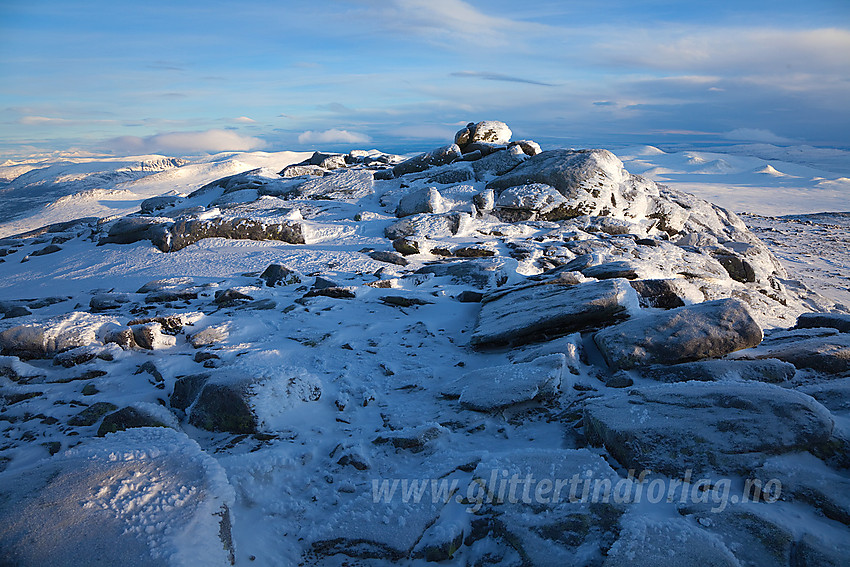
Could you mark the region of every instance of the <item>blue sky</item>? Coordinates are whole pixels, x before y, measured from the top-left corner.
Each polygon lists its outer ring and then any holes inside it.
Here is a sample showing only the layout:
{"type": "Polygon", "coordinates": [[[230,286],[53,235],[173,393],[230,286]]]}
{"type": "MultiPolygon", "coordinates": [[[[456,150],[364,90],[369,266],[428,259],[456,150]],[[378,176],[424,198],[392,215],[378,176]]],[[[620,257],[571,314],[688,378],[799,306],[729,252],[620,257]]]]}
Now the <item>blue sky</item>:
{"type": "Polygon", "coordinates": [[[394,151],[423,149],[447,142],[462,123],[487,119],[504,120],[519,138],[533,138],[548,147],[648,143],[659,145],[763,142],[850,147],[850,0],[628,1],[386,0],[161,2],[0,0],[0,156],[73,149],[131,154],[157,152],[180,155],[236,149],[376,148],[394,151]]]}

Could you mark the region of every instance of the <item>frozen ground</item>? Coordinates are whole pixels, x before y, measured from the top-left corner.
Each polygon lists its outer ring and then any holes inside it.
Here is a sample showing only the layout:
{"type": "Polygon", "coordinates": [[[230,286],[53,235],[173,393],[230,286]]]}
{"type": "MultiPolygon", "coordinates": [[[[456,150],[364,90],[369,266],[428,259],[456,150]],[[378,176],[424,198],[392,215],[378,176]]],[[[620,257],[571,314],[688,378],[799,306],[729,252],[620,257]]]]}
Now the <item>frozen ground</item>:
{"type": "MultiPolygon", "coordinates": [[[[16,200],[17,217],[0,228],[5,237],[89,215],[109,218],[1,240],[0,394],[0,563],[72,565],[104,564],[383,565],[441,560],[458,565],[832,565],[848,556],[849,335],[847,287],[846,216],[807,213],[845,210],[846,154],[755,148],[718,153],[631,148],[618,154],[628,170],[672,187],[673,191],[630,177],[611,153],[557,154],[576,175],[551,176],[552,163],[533,168],[535,149],[528,145],[442,166],[446,152],[434,152],[423,169],[404,174],[400,157],[362,151],[334,170],[305,165],[316,176],[281,178],[277,172],[311,154],[223,154],[145,174],[133,159],[119,163],[134,179],[117,179],[105,160],[51,164],[5,164],[6,171],[27,175],[43,201],[16,200]],[[634,491],[657,480],[671,499],[606,503],[479,498],[514,474],[552,480],[588,475],[634,491]],[[779,479],[785,489],[780,500],[733,505],[747,478],[779,479]],[[675,190],[679,188],[743,213],[751,234],[734,215],[675,190]],[[160,195],[176,197],[145,215],[136,214],[143,199],[160,195]],[[804,312],[833,312],[828,319],[790,331],[804,312]],[[686,469],[711,480],[700,489],[682,490],[686,469]],[[300,230],[288,242],[261,238],[281,226],[300,230]],[[413,482],[430,481],[419,503],[404,497],[413,482]],[[451,498],[431,498],[444,481],[457,484],[451,498]],[[516,184],[539,173],[554,186],[516,184]],[[637,484],[628,470],[656,470],[637,484]],[[83,184],[58,186],[59,171],[83,184]]],[[[496,143],[511,132],[496,122],[491,131],[496,143]]],[[[11,199],[20,198],[24,182],[12,180],[11,199]]]]}

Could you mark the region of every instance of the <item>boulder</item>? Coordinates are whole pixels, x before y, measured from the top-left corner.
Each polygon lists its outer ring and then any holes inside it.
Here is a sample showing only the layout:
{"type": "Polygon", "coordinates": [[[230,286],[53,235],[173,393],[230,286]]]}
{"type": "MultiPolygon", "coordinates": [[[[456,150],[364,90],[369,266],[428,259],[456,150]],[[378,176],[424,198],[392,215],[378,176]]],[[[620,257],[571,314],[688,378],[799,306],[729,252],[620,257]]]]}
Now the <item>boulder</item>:
{"type": "Polygon", "coordinates": [[[189,423],[202,429],[218,432],[227,432],[237,434],[250,434],[256,432],[257,420],[248,402],[249,380],[242,378],[225,377],[205,384],[189,413],[189,423]]]}
{"type": "Polygon", "coordinates": [[[420,253],[418,241],[408,238],[398,238],[393,241],[393,248],[402,255],[412,255],[420,253]]]}
{"type": "Polygon", "coordinates": [[[230,323],[226,322],[218,325],[211,325],[194,333],[188,337],[188,342],[196,349],[217,344],[225,341],[229,337],[230,323]]]}
{"type": "Polygon", "coordinates": [[[632,389],[628,392],[587,400],[584,411],[585,434],[591,443],[604,446],[624,468],[647,469],[678,478],[691,468],[695,475],[711,474],[748,474],[763,463],[768,456],[807,450],[827,442],[835,425],[828,410],[809,396],[773,385],[754,382],[693,382],[632,389]]]}
{"type": "Polygon", "coordinates": [[[520,140],[514,141],[509,144],[509,148],[517,146],[529,157],[542,153],[542,149],[536,142],[528,140],[520,140]]]}
{"type": "Polygon", "coordinates": [[[399,254],[394,252],[384,251],[373,251],[368,254],[371,259],[378,261],[397,265],[401,266],[405,266],[409,264],[409,261],[399,254]]]}
{"type": "Polygon", "coordinates": [[[500,218],[507,221],[518,220],[530,220],[547,215],[565,203],[567,199],[552,186],[539,183],[534,183],[511,187],[501,192],[495,202],[495,206],[498,210],[500,218]]]}
{"type": "Polygon", "coordinates": [[[507,406],[534,400],[540,400],[554,397],[561,387],[566,361],[565,354],[553,354],[528,362],[475,370],[465,374],[456,382],[443,391],[448,395],[459,395],[460,404],[465,408],[480,411],[498,410],[507,406]]]}
{"type": "Polygon", "coordinates": [[[89,303],[90,309],[94,312],[104,311],[118,308],[122,305],[128,303],[130,300],[129,295],[124,293],[101,293],[93,296],[89,303]]]}
{"type": "Polygon", "coordinates": [[[82,444],[12,473],[6,472],[0,490],[0,547],[4,564],[15,565],[153,565],[180,564],[228,565],[234,562],[229,511],[236,499],[220,464],[184,434],[167,428],[143,428],[124,431],[96,439],[85,440],[82,444]]]}
{"type": "Polygon", "coordinates": [[[630,284],[637,292],[641,306],[666,309],[671,309],[685,305],[684,299],[686,296],[682,283],[676,279],[645,279],[630,281],[630,284]]]}
{"type": "Polygon", "coordinates": [[[169,348],[176,345],[176,339],[173,335],[164,334],[162,324],[158,322],[144,323],[146,324],[134,325],[131,327],[136,345],[143,349],[154,350],[169,348]]]}
{"type": "Polygon", "coordinates": [[[174,388],[169,400],[169,405],[173,408],[185,411],[189,407],[195,402],[203,387],[210,378],[210,374],[198,374],[179,377],[175,382],[174,388]]]}
{"type": "Polygon", "coordinates": [[[146,199],[140,205],[141,212],[145,214],[149,214],[175,206],[183,201],[182,197],[175,195],[170,195],[168,196],[159,196],[146,199]]]}
{"type": "Polygon", "coordinates": [[[162,251],[167,251],[170,246],[169,229],[172,221],[167,219],[144,217],[125,217],[112,224],[106,236],[97,241],[99,246],[111,243],[118,244],[129,244],[145,240],[149,240],[162,251]]]}
{"type": "Polygon", "coordinates": [[[404,237],[437,238],[446,238],[467,232],[471,227],[471,216],[467,213],[453,212],[438,214],[418,214],[406,217],[385,228],[384,233],[387,238],[394,240],[404,237]]]}
{"type": "Polygon", "coordinates": [[[0,349],[5,354],[17,356],[27,359],[51,357],[58,353],[75,348],[98,343],[98,335],[103,328],[109,324],[114,324],[111,319],[83,312],[74,312],[69,314],[55,317],[40,323],[13,327],[0,333],[0,349]]]}
{"type": "Polygon", "coordinates": [[[442,197],[435,187],[428,187],[422,189],[416,190],[408,194],[400,200],[395,212],[396,216],[400,218],[421,213],[438,213],[444,211],[444,205],[442,197]]]}
{"type": "Polygon", "coordinates": [[[620,537],[610,549],[602,567],[671,567],[688,566],[713,567],[739,567],[740,563],[719,538],[681,519],[656,519],[651,517],[633,515],[624,520],[620,537]]]}
{"type": "Polygon", "coordinates": [[[260,274],[259,278],[264,281],[267,287],[274,287],[280,285],[291,285],[301,283],[301,279],[297,272],[285,266],[278,264],[271,264],[260,274]]]}
{"type": "Polygon", "coordinates": [[[788,381],[795,377],[796,371],[795,367],[788,363],[773,359],[763,360],[705,360],[694,362],[670,365],[657,365],[639,368],[640,373],[647,378],[667,383],[693,381],[719,381],[734,380],[757,381],[771,383],[779,383],[788,381]]]}
{"type": "Polygon", "coordinates": [[[503,285],[509,280],[511,269],[502,258],[476,258],[462,261],[442,261],[434,262],[417,270],[415,274],[432,274],[436,277],[448,277],[452,283],[460,285],[469,285],[481,289],[488,289],[503,285]]]}
{"type": "Polygon", "coordinates": [[[791,332],[773,334],[759,348],[740,353],[740,357],[754,359],[775,358],[792,364],[796,367],[808,369],[828,374],[838,374],[850,371],[850,334],[845,333],[822,336],[804,334],[791,332]]]}
{"type": "Polygon", "coordinates": [[[95,423],[102,417],[108,413],[118,409],[116,405],[108,402],[96,402],[70,418],[68,424],[75,427],[91,426],[95,423]]]}
{"type": "MultiPolygon", "coordinates": [[[[154,411],[144,411],[150,408],[127,406],[104,417],[97,431],[97,436],[102,437],[108,434],[129,429],[143,427],[170,427],[166,422],[173,420],[173,416],[171,419],[164,419],[154,408],[154,411]]],[[[158,410],[161,406],[152,406],[158,410]]]]}
{"type": "Polygon", "coordinates": [[[371,170],[341,170],[320,178],[312,178],[298,187],[298,193],[301,198],[312,199],[326,199],[335,200],[358,199],[371,195],[374,191],[374,177],[371,170]]]}
{"type": "Polygon", "coordinates": [[[171,252],[177,251],[206,238],[212,238],[216,237],[229,239],[264,240],[276,240],[294,244],[305,244],[301,223],[284,221],[272,222],[243,218],[226,219],[222,218],[206,219],[188,218],[190,219],[178,219],[171,229],[171,236],[170,245],[167,250],[171,252]]]}
{"type": "Polygon", "coordinates": [[[795,328],[799,329],[812,328],[830,328],[835,329],[842,333],[850,333],[850,314],[842,313],[803,313],[798,317],[795,328]]]}
{"type": "Polygon", "coordinates": [[[413,157],[394,166],[392,170],[395,177],[399,177],[406,174],[420,172],[432,167],[448,164],[460,158],[462,154],[459,147],[455,143],[450,145],[441,147],[424,154],[413,157]]]}
{"type": "Polygon", "coordinates": [[[466,148],[471,144],[478,143],[501,145],[509,144],[512,133],[510,129],[504,122],[496,121],[482,121],[477,123],[470,123],[464,128],[457,132],[455,136],[455,142],[459,147],[466,148]]]}
{"type": "Polygon", "coordinates": [[[473,171],[477,180],[487,180],[507,173],[515,168],[520,164],[525,161],[528,157],[519,146],[514,146],[513,148],[497,151],[490,154],[474,162],[472,166],[473,171]]]}
{"type": "Polygon", "coordinates": [[[627,306],[636,303],[634,291],[625,280],[612,279],[595,282],[587,282],[576,285],[538,284],[498,293],[495,298],[485,297],[470,342],[475,348],[507,343],[518,344],[530,342],[543,338],[612,323],[618,318],[625,316],[627,306]]]}
{"type": "Polygon", "coordinates": [[[762,339],[762,332],[744,303],[736,299],[723,299],[674,309],[659,313],[649,314],[602,330],[594,335],[594,340],[611,368],[626,369],[649,364],[673,364],[708,358],[718,358],[735,351],[758,345],[762,339]]]}

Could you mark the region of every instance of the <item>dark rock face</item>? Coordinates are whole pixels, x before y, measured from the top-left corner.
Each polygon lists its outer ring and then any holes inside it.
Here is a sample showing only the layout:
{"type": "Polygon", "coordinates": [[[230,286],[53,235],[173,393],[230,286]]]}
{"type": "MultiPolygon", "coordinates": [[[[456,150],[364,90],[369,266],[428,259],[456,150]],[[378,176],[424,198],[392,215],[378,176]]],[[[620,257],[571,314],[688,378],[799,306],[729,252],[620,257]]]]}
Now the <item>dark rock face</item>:
{"type": "Polygon", "coordinates": [[[108,413],[117,409],[117,406],[108,402],[96,402],[68,420],[68,424],[72,426],[89,426],[94,424],[103,416],[108,413]]]}
{"type": "Polygon", "coordinates": [[[301,279],[295,271],[279,264],[271,264],[259,275],[260,279],[264,281],[267,287],[274,287],[280,285],[289,285],[301,283],[301,279]]]}
{"type": "Polygon", "coordinates": [[[505,343],[522,344],[548,335],[553,336],[612,322],[618,317],[624,315],[629,295],[635,293],[625,280],[612,279],[569,286],[540,284],[497,293],[490,300],[486,295],[470,343],[476,347],[505,343]]]}
{"type": "Polygon", "coordinates": [[[662,313],[652,314],[599,331],[593,338],[611,368],[627,369],[646,364],[672,364],[708,358],[717,358],[735,351],[758,345],[762,339],[762,331],[743,302],[735,299],[724,299],[675,309],[662,313]]]}
{"type": "Polygon", "coordinates": [[[395,177],[407,174],[420,172],[432,167],[443,165],[450,163],[461,157],[461,151],[457,144],[451,144],[411,158],[393,167],[392,171],[395,177]]]}
{"type": "Polygon", "coordinates": [[[172,207],[183,201],[181,197],[174,195],[172,196],[159,196],[150,198],[145,200],[141,203],[140,208],[142,213],[149,214],[172,207]]]}
{"type": "Polygon", "coordinates": [[[686,383],[634,389],[627,393],[592,399],[586,402],[584,414],[586,436],[591,443],[603,445],[626,468],[649,469],[679,478],[685,469],[723,474],[746,474],[759,466],[766,456],[805,450],[827,442],[833,429],[833,421],[828,410],[808,396],[765,383],[686,383]],[[668,423],[677,423],[674,429],[668,423]]]}
{"type": "Polygon", "coordinates": [[[380,251],[374,251],[369,253],[369,257],[375,260],[387,263],[395,264],[401,266],[405,266],[410,263],[402,256],[394,252],[380,251]]]}
{"type": "Polygon", "coordinates": [[[189,418],[189,423],[208,431],[225,432],[240,434],[250,434],[256,432],[256,419],[246,399],[246,386],[241,384],[231,384],[209,383],[203,387],[197,400],[191,410],[189,418]]]}
{"type": "Polygon", "coordinates": [[[850,333],[850,314],[834,313],[803,313],[798,318],[796,324],[796,328],[800,329],[811,328],[830,328],[835,329],[842,333],[850,333]]]}
{"type": "Polygon", "coordinates": [[[198,374],[194,375],[183,376],[177,379],[175,383],[173,392],[169,399],[171,407],[184,411],[194,403],[203,387],[210,378],[210,374],[198,374]]]}
{"type": "Polygon", "coordinates": [[[263,240],[277,240],[293,244],[306,244],[300,224],[294,222],[266,223],[249,219],[211,219],[207,220],[193,219],[191,220],[178,220],[172,228],[171,232],[172,236],[171,245],[168,251],[177,251],[203,239],[216,237],[232,239],[263,240]]]}
{"type": "Polygon", "coordinates": [[[97,432],[97,436],[102,437],[107,434],[132,428],[145,427],[168,427],[166,425],[154,417],[133,407],[129,406],[105,416],[97,432]]]}
{"type": "Polygon", "coordinates": [[[802,337],[791,336],[786,338],[771,336],[771,340],[766,342],[758,349],[741,354],[749,358],[775,358],[792,364],[796,367],[809,369],[828,374],[838,374],[850,371],[850,335],[844,333],[826,336],[802,337]]]}
{"type": "Polygon", "coordinates": [[[101,238],[97,244],[101,245],[110,243],[119,244],[129,244],[145,240],[149,240],[161,250],[165,251],[169,250],[169,228],[171,223],[156,219],[140,217],[125,217],[114,223],[105,238],[101,238]]]}
{"type": "Polygon", "coordinates": [[[641,305],[645,307],[651,307],[667,309],[671,309],[684,306],[683,293],[679,286],[679,281],[671,279],[652,279],[648,280],[634,280],[629,283],[635,289],[638,294],[641,305]]]}
{"type": "Polygon", "coordinates": [[[742,380],[772,383],[781,383],[792,379],[796,373],[795,367],[791,364],[777,360],[767,359],[763,360],[707,360],[671,365],[657,365],[639,369],[641,374],[646,377],[663,382],[742,380]]]}

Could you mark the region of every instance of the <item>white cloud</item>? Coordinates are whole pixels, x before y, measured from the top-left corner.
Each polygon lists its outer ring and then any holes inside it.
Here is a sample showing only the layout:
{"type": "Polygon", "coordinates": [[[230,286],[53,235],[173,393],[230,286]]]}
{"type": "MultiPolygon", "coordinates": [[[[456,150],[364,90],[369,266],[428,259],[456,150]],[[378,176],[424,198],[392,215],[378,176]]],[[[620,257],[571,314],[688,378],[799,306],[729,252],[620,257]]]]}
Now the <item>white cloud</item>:
{"type": "Polygon", "coordinates": [[[147,137],[125,136],[108,141],[107,146],[116,151],[135,153],[148,153],[161,152],[187,155],[201,153],[215,153],[225,151],[244,151],[258,149],[265,146],[266,142],[259,138],[241,135],[233,131],[216,129],[194,132],[175,132],[152,135],[147,137]]]}
{"type": "Polygon", "coordinates": [[[233,122],[249,124],[257,122],[256,121],[246,116],[241,116],[234,119],[233,118],[233,122]]]}
{"type": "Polygon", "coordinates": [[[18,122],[23,125],[53,125],[67,123],[68,121],[64,119],[60,118],[54,118],[41,116],[37,116],[27,115],[29,116],[24,116],[19,119],[18,122]]]}
{"type": "Polygon", "coordinates": [[[777,144],[782,144],[793,143],[794,140],[780,136],[767,129],[747,128],[738,128],[724,134],[725,138],[731,140],[768,143],[777,144]]]}
{"type": "Polygon", "coordinates": [[[321,132],[315,131],[306,131],[298,136],[298,143],[303,144],[325,143],[327,144],[340,143],[366,143],[371,142],[371,138],[363,134],[346,130],[336,129],[330,129],[321,132]]]}

